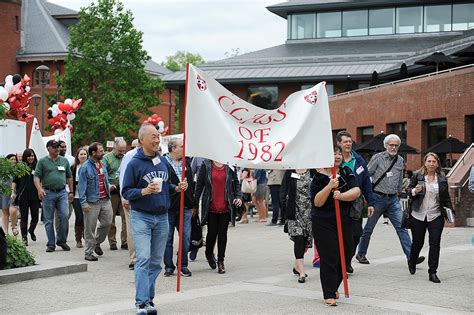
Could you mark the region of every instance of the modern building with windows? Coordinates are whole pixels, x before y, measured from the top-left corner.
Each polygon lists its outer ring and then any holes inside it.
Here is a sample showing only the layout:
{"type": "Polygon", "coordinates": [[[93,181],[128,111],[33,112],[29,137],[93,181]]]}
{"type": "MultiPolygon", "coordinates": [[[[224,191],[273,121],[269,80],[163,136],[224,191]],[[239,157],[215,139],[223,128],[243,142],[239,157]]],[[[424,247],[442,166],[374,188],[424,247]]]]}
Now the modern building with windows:
{"type": "MultiPolygon", "coordinates": [[[[405,142],[421,151],[451,135],[467,143],[474,142],[474,90],[472,84],[474,78],[473,53],[451,57],[452,62],[445,64],[420,65],[416,62],[437,52],[441,52],[449,56],[474,44],[474,1],[401,0],[397,1],[379,0],[356,1],[352,0],[325,1],[321,0],[290,0],[285,2],[267,7],[269,11],[287,20],[287,39],[284,44],[222,60],[208,63],[200,67],[239,97],[263,108],[272,109],[277,107],[293,92],[310,87],[321,81],[327,81],[334,134],[343,129],[350,130],[359,144],[381,132],[398,134],[405,142]]],[[[179,95],[184,95],[185,71],[167,74],[163,78],[168,87],[179,90],[179,95]]],[[[407,168],[414,169],[420,167],[421,156],[417,154],[407,156],[407,168]]]]}

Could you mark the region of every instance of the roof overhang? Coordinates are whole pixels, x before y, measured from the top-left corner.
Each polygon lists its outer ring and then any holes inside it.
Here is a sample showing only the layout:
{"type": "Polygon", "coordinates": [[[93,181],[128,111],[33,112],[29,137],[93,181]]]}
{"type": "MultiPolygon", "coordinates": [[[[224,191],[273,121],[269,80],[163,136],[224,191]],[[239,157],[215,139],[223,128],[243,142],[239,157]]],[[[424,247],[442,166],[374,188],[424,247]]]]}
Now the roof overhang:
{"type": "Polygon", "coordinates": [[[31,54],[24,55],[20,54],[17,54],[17,61],[20,62],[29,62],[42,61],[51,60],[49,61],[65,60],[67,53],[62,52],[58,52],[56,53],[51,53],[43,54],[45,53],[31,54]]]}

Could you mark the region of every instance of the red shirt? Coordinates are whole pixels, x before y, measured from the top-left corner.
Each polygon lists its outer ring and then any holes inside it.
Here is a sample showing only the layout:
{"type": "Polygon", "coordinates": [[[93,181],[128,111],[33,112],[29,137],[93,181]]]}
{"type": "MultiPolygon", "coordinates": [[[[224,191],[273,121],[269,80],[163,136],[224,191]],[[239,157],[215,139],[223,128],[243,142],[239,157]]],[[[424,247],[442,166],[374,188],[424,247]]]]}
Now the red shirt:
{"type": "Polygon", "coordinates": [[[228,212],[228,206],[225,197],[226,170],[225,166],[218,168],[212,165],[212,200],[210,206],[210,211],[216,213],[224,213],[228,212]]]}
{"type": "Polygon", "coordinates": [[[98,168],[96,163],[96,169],[98,173],[99,181],[99,199],[106,199],[107,197],[107,195],[104,182],[104,174],[101,161],[100,163],[99,161],[99,166],[98,168]]]}

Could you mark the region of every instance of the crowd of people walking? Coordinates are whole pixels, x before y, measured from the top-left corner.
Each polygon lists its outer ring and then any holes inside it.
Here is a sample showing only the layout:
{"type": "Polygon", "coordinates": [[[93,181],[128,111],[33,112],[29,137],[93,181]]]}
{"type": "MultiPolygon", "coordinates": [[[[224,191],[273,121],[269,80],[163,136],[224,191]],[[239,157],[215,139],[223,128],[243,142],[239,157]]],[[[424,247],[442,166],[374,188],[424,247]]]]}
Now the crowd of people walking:
{"type": "Polygon", "coordinates": [[[173,276],[179,262],[175,261],[174,235],[181,227],[179,222],[180,196],[184,192],[184,207],[181,244],[182,256],[180,268],[181,276],[188,277],[193,276],[188,263],[196,258],[199,247],[191,244],[205,244],[205,256],[210,268],[221,274],[226,272],[225,260],[229,225],[248,223],[255,207],[258,217],[255,222],[265,223],[269,226],[281,226],[292,242],[295,261],[291,272],[295,274],[299,283],[305,283],[307,278],[303,255],[314,246],[314,267],[320,267],[320,278],[325,304],[336,307],[344,271],[353,274],[352,257],[362,264],[369,264],[368,251],[372,233],[380,217],[386,216],[395,230],[406,258],[409,273],[415,275],[416,266],[426,259],[420,255],[427,230],[429,235],[428,279],[436,284],[441,281],[437,275],[443,226],[452,208],[446,177],[441,168],[438,156],[433,153],[426,154],[421,168],[410,177],[406,176],[403,158],[397,153],[402,140],[396,135],[387,135],[384,141],[386,151],[374,155],[368,163],[353,150],[351,133],[344,131],[337,133],[334,155],[335,178],[330,168],[286,170],[240,169],[204,158],[187,158],[182,162],[183,140],[169,141],[166,155],[161,154],[160,135],[154,126],[145,123],[138,131],[138,139],[134,140],[129,151],[125,139],[117,139],[111,152],[106,153],[102,144],[95,142],[77,149],[74,157],[67,156],[64,142],[51,140],[46,143],[48,155],[39,159],[33,150],[26,149],[19,159],[15,153],[5,157],[15,164],[20,160],[28,166],[31,172],[20,178],[13,178],[3,185],[11,186],[12,194],[1,196],[3,230],[18,236],[17,215],[19,211],[21,237],[25,246],[31,241],[35,242],[38,222],[43,222],[47,237],[46,252],[54,252],[57,246],[68,252],[70,248],[67,242],[70,215],[74,212],[75,248],[84,248],[84,259],[90,262],[98,261],[104,254],[103,244],[108,240],[110,250],[128,250],[128,267],[135,272],[137,314],[156,314],[154,302],[155,284],[164,263],[164,276],[173,276]],[[338,241],[335,202],[339,202],[346,269],[342,271],[338,241]],[[207,233],[204,238],[200,229],[196,240],[192,220],[196,218],[207,233]],[[399,199],[402,194],[410,199],[408,210],[401,208],[399,199]],[[271,203],[272,217],[267,219],[268,208],[271,203]],[[121,216],[120,225],[116,224],[115,216],[121,216]],[[364,211],[368,218],[363,226],[364,211]],[[406,227],[411,229],[412,239],[406,227]]]}

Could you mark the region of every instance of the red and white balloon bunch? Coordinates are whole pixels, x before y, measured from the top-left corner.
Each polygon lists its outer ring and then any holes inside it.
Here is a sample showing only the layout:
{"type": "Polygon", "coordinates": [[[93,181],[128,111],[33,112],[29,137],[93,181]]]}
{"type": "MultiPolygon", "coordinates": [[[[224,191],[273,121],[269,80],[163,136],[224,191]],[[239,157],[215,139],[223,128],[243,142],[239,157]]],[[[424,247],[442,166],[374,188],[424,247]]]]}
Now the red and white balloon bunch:
{"type": "Polygon", "coordinates": [[[23,78],[18,73],[13,75],[7,75],[5,78],[5,82],[4,86],[0,86],[0,105],[3,106],[6,112],[6,116],[10,118],[15,118],[21,121],[28,121],[33,118],[33,115],[29,114],[28,110],[31,97],[29,97],[30,91],[30,78],[25,74],[23,78]]]}
{"type": "Polygon", "coordinates": [[[158,131],[163,136],[168,134],[169,128],[164,126],[166,125],[165,124],[161,117],[160,118],[157,114],[153,114],[144,121],[145,124],[150,124],[154,126],[158,131]]]}
{"type": "Polygon", "coordinates": [[[69,128],[72,134],[73,128],[71,122],[76,116],[75,112],[79,109],[82,101],[82,99],[75,100],[73,99],[67,99],[63,102],[55,102],[48,110],[48,121],[51,125],[51,129],[53,130],[55,134],[69,128]]]}

